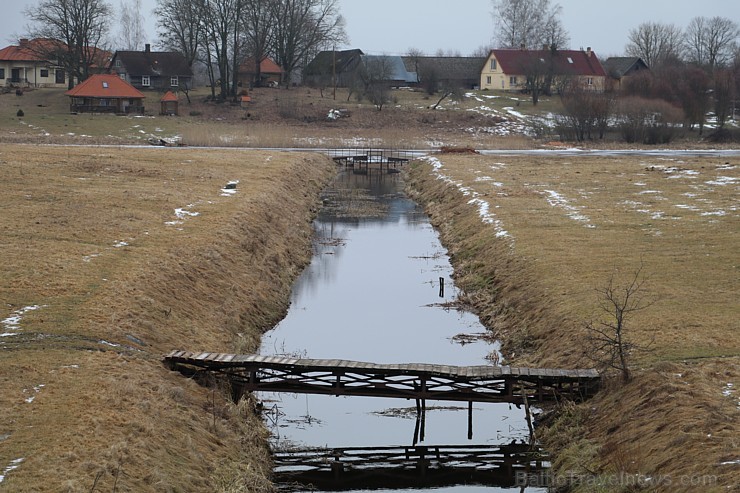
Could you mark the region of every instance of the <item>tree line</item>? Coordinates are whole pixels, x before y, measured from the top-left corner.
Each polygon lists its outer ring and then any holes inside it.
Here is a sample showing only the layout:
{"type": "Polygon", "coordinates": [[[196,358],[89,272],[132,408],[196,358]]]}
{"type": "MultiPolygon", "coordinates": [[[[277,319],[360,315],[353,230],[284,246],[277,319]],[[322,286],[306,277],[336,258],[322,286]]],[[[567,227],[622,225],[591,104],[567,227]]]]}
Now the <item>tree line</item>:
{"type": "MultiPolygon", "coordinates": [[[[282,83],[288,85],[294,72],[319,51],[346,42],[343,18],[340,14],[337,0],[157,0],[155,11],[160,45],[167,50],[175,51],[183,55],[192,68],[198,61],[204,65],[211,83],[213,97],[223,100],[239,95],[238,72],[240,64],[247,58],[255,60],[255,84],[260,82],[260,60],[270,56],[284,71],[282,83]]],[[[134,6],[121,3],[120,19],[115,18],[112,6],[104,0],[40,0],[37,4],[25,10],[25,14],[32,24],[29,36],[59,40],[53,54],[70,75],[70,88],[73,80],[84,81],[97,61],[93,53],[106,44],[113,26],[120,29],[119,43],[124,50],[137,48],[143,36],[140,0],[135,0],[134,6]]]]}

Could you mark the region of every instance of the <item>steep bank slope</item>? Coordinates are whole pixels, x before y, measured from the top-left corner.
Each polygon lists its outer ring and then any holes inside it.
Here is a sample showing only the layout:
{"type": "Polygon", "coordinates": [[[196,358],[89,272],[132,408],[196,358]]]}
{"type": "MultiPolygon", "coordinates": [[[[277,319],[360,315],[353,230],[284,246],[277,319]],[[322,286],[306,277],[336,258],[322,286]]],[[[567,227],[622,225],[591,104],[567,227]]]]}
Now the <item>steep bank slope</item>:
{"type": "Polygon", "coordinates": [[[738,159],[619,157],[596,159],[566,157],[466,156],[440,155],[410,169],[409,186],[419,202],[424,204],[450,253],[457,282],[484,322],[502,340],[503,352],[511,364],[550,367],[593,366],[585,322],[598,313],[597,289],[615,272],[629,276],[642,261],[650,272],[650,290],[640,294],[656,302],[629,320],[631,340],[652,350],[633,355],[634,378],[626,386],[608,379],[605,390],[586,404],[561,408],[561,418],[540,431],[548,449],[555,454],[556,486],[577,491],[736,491],[740,482],[740,406],[736,390],[740,369],[740,331],[737,308],[736,248],[738,229],[735,189],[730,185],[738,180],[738,159]]]}
{"type": "Polygon", "coordinates": [[[270,460],[265,445],[266,431],[246,402],[237,407],[229,403],[224,392],[204,388],[161,366],[161,355],[175,348],[215,351],[254,351],[261,333],[284,316],[292,283],[311,255],[311,220],[317,209],[319,192],[334,172],[333,163],[320,155],[212,150],[30,147],[5,145],[0,154],[2,256],[0,282],[2,337],[0,341],[0,470],[6,471],[0,489],[10,491],[269,491],[270,460]],[[236,188],[223,189],[230,181],[236,188]]]}

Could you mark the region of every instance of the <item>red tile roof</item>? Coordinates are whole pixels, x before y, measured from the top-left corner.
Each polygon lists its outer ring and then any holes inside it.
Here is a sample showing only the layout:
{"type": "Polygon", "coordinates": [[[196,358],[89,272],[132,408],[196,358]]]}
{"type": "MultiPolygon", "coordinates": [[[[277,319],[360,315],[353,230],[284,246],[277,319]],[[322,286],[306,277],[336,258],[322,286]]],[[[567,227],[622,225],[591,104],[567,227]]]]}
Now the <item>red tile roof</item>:
{"type": "Polygon", "coordinates": [[[55,50],[65,50],[65,44],[55,40],[43,38],[37,38],[31,40],[21,39],[19,45],[11,45],[0,50],[0,61],[20,61],[43,62],[48,60],[50,54],[55,50]]]}
{"type": "Polygon", "coordinates": [[[171,91],[167,91],[164,95],[160,100],[162,102],[174,102],[178,101],[178,99],[176,95],[171,91]]]}
{"type": "Polygon", "coordinates": [[[102,74],[97,74],[90,77],[80,84],[65,93],[67,95],[73,97],[106,98],[120,98],[141,99],[145,98],[144,94],[139,91],[133,86],[116,75],[102,74]]]}
{"type": "Polygon", "coordinates": [[[570,50],[558,50],[554,52],[546,50],[497,49],[492,52],[505,74],[523,75],[524,69],[528,64],[539,59],[544,62],[546,60],[552,60],[558,73],[583,76],[607,76],[594,51],[570,50]]]}
{"type": "MultiPolygon", "coordinates": [[[[269,58],[266,57],[261,60],[260,65],[260,72],[263,74],[279,74],[283,73],[282,68],[269,58]]],[[[239,71],[245,73],[253,73],[255,68],[255,58],[251,58],[245,60],[240,66],[239,71]]]]}

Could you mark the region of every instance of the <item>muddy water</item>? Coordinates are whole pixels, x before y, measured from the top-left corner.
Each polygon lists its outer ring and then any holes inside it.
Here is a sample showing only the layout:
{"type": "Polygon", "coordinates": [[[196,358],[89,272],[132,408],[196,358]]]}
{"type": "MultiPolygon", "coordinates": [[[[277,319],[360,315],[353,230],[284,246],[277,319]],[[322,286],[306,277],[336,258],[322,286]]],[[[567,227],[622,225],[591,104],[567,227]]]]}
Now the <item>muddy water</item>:
{"type": "MultiPolygon", "coordinates": [[[[488,365],[487,355],[497,350],[495,345],[471,337],[485,332],[475,315],[452,308],[458,293],[451,278],[452,268],[435,232],[419,206],[404,196],[401,175],[370,171],[370,175],[356,175],[350,170],[341,173],[326,195],[326,205],[314,225],[316,238],[314,258],[294,287],[291,307],[285,319],[264,337],[261,354],[286,354],[309,358],[350,360],[380,363],[424,363],[454,365],[488,365]],[[444,279],[444,294],[440,289],[440,278],[444,279]],[[460,335],[465,335],[465,344],[460,343],[460,335]]],[[[358,447],[412,445],[415,425],[415,404],[413,400],[260,393],[267,410],[265,415],[273,433],[273,447],[358,447]]],[[[474,439],[467,440],[467,403],[427,402],[425,445],[501,444],[528,437],[524,411],[505,404],[474,404],[474,439]]],[[[480,487],[458,486],[438,491],[473,492],[480,487]]]]}

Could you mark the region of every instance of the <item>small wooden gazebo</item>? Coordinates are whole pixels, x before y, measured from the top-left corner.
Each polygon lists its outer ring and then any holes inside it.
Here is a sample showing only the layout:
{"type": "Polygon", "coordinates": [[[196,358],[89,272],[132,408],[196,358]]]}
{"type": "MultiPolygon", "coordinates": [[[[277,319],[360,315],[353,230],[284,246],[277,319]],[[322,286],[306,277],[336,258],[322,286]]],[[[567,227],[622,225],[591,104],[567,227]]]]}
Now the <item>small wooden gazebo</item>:
{"type": "Polygon", "coordinates": [[[179,101],[176,95],[171,91],[167,91],[164,96],[160,100],[160,106],[161,104],[160,113],[162,115],[166,115],[175,116],[179,115],[179,101]]]}

